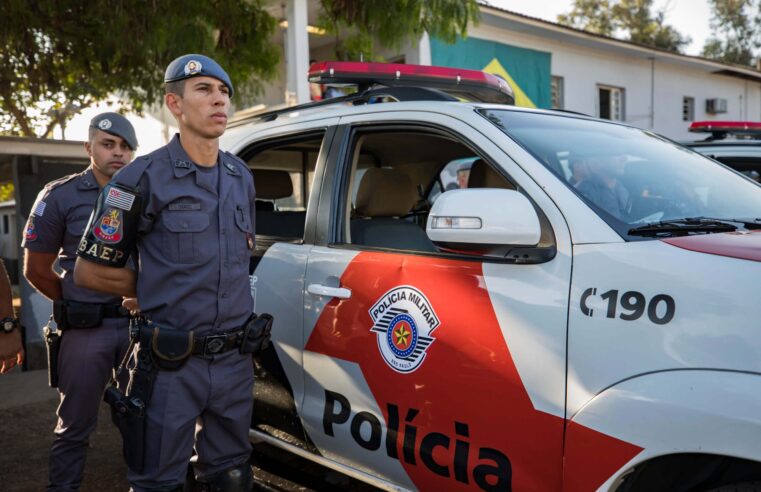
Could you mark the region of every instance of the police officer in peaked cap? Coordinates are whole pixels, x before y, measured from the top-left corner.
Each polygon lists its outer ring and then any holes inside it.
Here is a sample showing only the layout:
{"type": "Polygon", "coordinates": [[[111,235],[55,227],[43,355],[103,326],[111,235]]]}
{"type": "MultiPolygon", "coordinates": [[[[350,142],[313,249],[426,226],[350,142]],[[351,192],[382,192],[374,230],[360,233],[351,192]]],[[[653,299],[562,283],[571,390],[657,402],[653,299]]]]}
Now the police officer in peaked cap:
{"type": "MultiPolygon", "coordinates": [[[[39,194],[29,214],[22,245],[25,249],[24,274],[31,285],[54,303],[55,320],[60,331],[56,344],[58,364],[51,364],[51,383],[57,384],[61,403],[57,409],[58,421],[50,454],[48,491],[77,490],[82,481],[89,436],[95,427],[103,390],[119,360],[124,356],[128,346],[128,314],[121,306],[121,295],[98,292],[74,284],[73,275],[77,247],[101,188],[107,185],[115,173],[130,162],[137,145],[134,128],[124,116],[111,112],[98,114],[91,121],[85,149],[90,158],[90,165],[83,171],[48,183],[39,194]],[[59,275],[53,268],[57,260],[63,273],[59,275]]],[[[121,234],[122,225],[112,221],[111,239],[121,234]]]]}
{"type": "Polygon", "coordinates": [[[132,491],[182,490],[190,457],[197,481],[214,491],[249,491],[254,484],[249,463],[251,447],[248,436],[253,404],[253,367],[251,355],[265,338],[265,331],[256,326],[248,274],[249,260],[254,244],[255,189],[251,172],[239,158],[219,150],[219,138],[225,131],[233,86],[228,75],[213,59],[192,53],[173,60],[166,69],[165,103],[178,122],[179,132],[167,145],[135,161],[112,181],[112,187],[102,192],[91,221],[96,225],[114,215],[124,220],[124,237],[115,244],[102,240],[95,226],[84,234],[75,271],[78,284],[123,296],[136,296],[145,321],[139,332],[136,371],[124,401],[132,422],[139,425],[140,407],[145,404],[144,442],[123,430],[132,491]],[[137,274],[121,267],[135,248],[140,259],[137,274]],[[102,258],[107,248],[114,251],[102,258]]]}

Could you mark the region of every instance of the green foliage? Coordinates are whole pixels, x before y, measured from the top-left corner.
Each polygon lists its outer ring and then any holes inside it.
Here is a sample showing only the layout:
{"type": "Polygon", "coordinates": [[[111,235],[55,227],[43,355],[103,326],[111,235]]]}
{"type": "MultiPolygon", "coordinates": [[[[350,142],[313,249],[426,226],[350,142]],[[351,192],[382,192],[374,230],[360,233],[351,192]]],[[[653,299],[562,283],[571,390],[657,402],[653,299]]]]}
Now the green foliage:
{"type": "Polygon", "coordinates": [[[759,51],[761,47],[761,0],[709,0],[713,15],[711,20],[712,36],[707,40],[702,52],[703,56],[731,63],[750,65],[761,58],[759,51]]]}
{"type": "Polygon", "coordinates": [[[609,0],[576,0],[571,11],[567,14],[562,14],[558,15],[557,19],[559,23],[579,29],[606,36],[613,36],[616,26],[616,22],[613,17],[609,0]]]}
{"type": "Polygon", "coordinates": [[[682,48],[690,42],[690,38],[682,35],[673,27],[665,24],[665,17],[668,9],[668,5],[660,10],[653,12],[653,0],[575,0],[571,12],[557,16],[559,23],[598,34],[623,38],[628,41],[671,51],[680,52],[682,48]]]}
{"type": "MultiPolygon", "coordinates": [[[[271,40],[277,22],[263,7],[264,0],[212,0],[196,1],[166,0],[4,0],[0,27],[0,134],[49,137],[56,125],[65,126],[66,121],[83,109],[116,93],[124,110],[142,111],[148,105],[159,102],[163,94],[163,71],[172,59],[185,53],[202,53],[214,58],[227,70],[235,85],[235,103],[242,106],[250,103],[261,88],[261,80],[272,78],[277,68],[279,49],[271,40]]],[[[417,39],[424,32],[451,42],[459,35],[464,36],[469,22],[477,20],[479,11],[476,0],[320,0],[323,25],[345,41],[337,46],[343,59],[373,58],[379,46],[398,48],[404,42],[417,39]]]]}
{"type": "Polygon", "coordinates": [[[15,199],[15,188],[14,183],[9,181],[10,182],[4,182],[0,183],[0,202],[10,201],[15,199]]]}
{"type": "Polygon", "coordinates": [[[336,37],[336,55],[339,60],[371,60],[380,58],[377,52],[380,47],[399,49],[405,42],[416,41],[424,32],[450,43],[454,42],[458,35],[465,37],[469,22],[477,22],[479,17],[479,7],[476,0],[321,0],[320,25],[336,37]],[[339,40],[339,33],[344,41],[339,40]]]}
{"type": "Polygon", "coordinates": [[[163,71],[171,60],[183,54],[197,52],[212,56],[225,67],[236,85],[236,102],[244,103],[252,99],[260,85],[258,77],[269,78],[274,74],[279,55],[270,38],[275,28],[275,20],[264,11],[260,0],[213,0],[205,2],[121,0],[92,0],[84,2],[72,0],[5,0],[0,24],[0,134],[48,137],[56,124],[63,124],[77,112],[115,93],[119,95],[124,108],[140,112],[145,106],[160,101],[163,94],[163,71]]]}

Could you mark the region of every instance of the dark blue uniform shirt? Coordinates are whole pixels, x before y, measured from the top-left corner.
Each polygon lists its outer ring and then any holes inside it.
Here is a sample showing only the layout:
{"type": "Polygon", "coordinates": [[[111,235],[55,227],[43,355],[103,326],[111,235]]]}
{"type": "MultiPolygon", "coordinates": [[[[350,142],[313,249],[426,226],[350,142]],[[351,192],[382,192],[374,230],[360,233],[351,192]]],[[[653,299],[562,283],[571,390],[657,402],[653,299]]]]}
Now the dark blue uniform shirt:
{"type": "Polygon", "coordinates": [[[191,161],[176,135],[169,144],[140,159],[151,160],[149,166],[127,166],[113,178],[113,183],[129,186],[137,182],[144,200],[138,228],[137,250],[139,259],[137,295],[142,312],[160,326],[183,330],[195,330],[198,335],[240,328],[253,310],[248,274],[249,261],[254,242],[255,191],[252,174],[239,158],[219,151],[216,173],[206,172],[191,161]],[[139,180],[134,174],[144,168],[139,180]]]}
{"type": "Polygon", "coordinates": [[[84,171],[48,183],[38,195],[30,213],[21,246],[31,251],[42,253],[57,253],[59,264],[62,270],[62,294],[64,299],[81,302],[104,303],[121,303],[121,297],[97,292],[76,286],[73,280],[73,272],[78,244],[90,217],[100,190],[90,167],[84,171]]]}

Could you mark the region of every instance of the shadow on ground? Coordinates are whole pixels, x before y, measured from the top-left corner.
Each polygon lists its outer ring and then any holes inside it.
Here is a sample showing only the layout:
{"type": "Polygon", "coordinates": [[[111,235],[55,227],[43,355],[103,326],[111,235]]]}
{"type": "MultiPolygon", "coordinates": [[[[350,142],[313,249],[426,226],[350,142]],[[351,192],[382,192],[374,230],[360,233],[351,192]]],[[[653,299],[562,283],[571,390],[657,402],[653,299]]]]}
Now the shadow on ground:
{"type": "MultiPolygon", "coordinates": [[[[49,447],[53,438],[53,431],[56,421],[55,412],[58,402],[57,398],[0,410],[0,441],[2,448],[0,455],[0,483],[4,492],[36,492],[44,490],[47,484],[49,447]]],[[[107,405],[101,404],[98,426],[91,436],[83,484],[80,490],[84,492],[128,491],[126,477],[126,467],[123,462],[121,450],[121,439],[117,430],[110,421],[110,414],[107,405]]]]}

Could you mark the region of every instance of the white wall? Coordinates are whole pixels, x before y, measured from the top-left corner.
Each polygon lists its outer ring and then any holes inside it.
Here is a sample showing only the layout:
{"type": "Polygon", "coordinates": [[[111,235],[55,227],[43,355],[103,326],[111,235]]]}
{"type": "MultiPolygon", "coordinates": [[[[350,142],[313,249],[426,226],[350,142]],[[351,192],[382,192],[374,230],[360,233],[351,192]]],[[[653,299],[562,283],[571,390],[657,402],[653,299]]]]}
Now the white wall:
{"type": "Polygon", "coordinates": [[[733,77],[712,74],[705,70],[686,67],[663,60],[656,60],[653,67],[651,60],[638,56],[628,56],[614,53],[604,48],[597,49],[544,38],[537,35],[524,34],[483,24],[470,29],[468,36],[551,53],[551,74],[564,77],[564,101],[566,109],[597,116],[597,84],[620,87],[625,89],[625,122],[644,128],[651,128],[651,105],[654,106],[653,130],[675,140],[691,140],[697,137],[687,131],[690,122],[682,121],[682,98],[686,96],[695,97],[695,120],[761,120],[761,83],[748,81],[733,77]],[[715,97],[727,99],[728,112],[716,115],[705,114],[705,99],[715,97]],[[654,104],[651,104],[651,78],[654,69],[654,104]]]}

